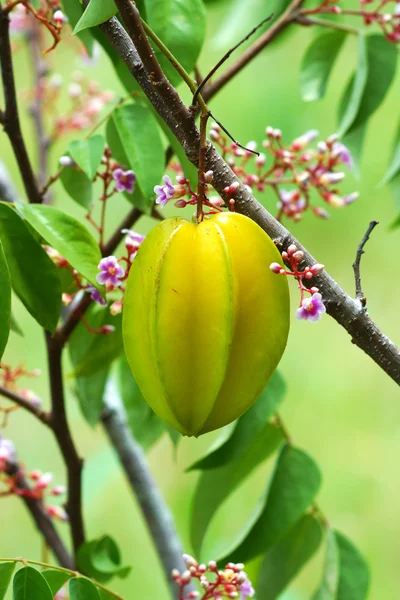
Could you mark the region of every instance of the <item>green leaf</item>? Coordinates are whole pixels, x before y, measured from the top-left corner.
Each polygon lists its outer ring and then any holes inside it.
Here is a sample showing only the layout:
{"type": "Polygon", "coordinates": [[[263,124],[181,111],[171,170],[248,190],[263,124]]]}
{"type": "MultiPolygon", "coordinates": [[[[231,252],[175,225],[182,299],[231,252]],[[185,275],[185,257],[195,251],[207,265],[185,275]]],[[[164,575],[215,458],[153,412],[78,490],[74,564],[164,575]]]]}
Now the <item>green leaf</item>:
{"type": "Polygon", "coordinates": [[[280,429],[272,425],[267,424],[263,429],[254,439],[253,443],[243,450],[242,455],[226,465],[217,468],[204,471],[199,479],[193,500],[191,528],[191,539],[195,552],[199,555],[209,525],[216,511],[224,501],[250,474],[255,468],[275,452],[282,441],[282,435],[280,429]]]}
{"type": "Polygon", "coordinates": [[[73,30],[73,34],[75,35],[85,29],[99,25],[108,20],[118,12],[114,0],[91,0],[86,9],[73,30]]]}
{"type": "MultiPolygon", "coordinates": [[[[390,230],[394,230],[400,227],[400,216],[399,214],[391,224],[389,228],[390,230]]],[[[399,188],[400,186],[400,180],[399,182],[399,188]]]]}
{"type": "Polygon", "coordinates": [[[400,172],[391,180],[390,185],[390,189],[393,196],[395,202],[396,208],[400,209],[400,172]]]}
{"type": "Polygon", "coordinates": [[[106,335],[99,334],[97,335],[92,335],[92,340],[86,353],[77,364],[74,370],[75,377],[85,377],[90,376],[110,366],[113,361],[121,355],[123,351],[122,332],[122,314],[112,317],[108,316],[107,324],[108,323],[115,327],[115,331],[106,335]]]}
{"type": "Polygon", "coordinates": [[[367,130],[368,123],[360,125],[357,129],[351,129],[343,138],[343,142],[349,150],[353,159],[353,172],[356,178],[360,178],[361,160],[362,151],[367,130]]]}
{"type": "Polygon", "coordinates": [[[118,362],[118,386],[123,403],[126,411],[128,423],[132,432],[134,438],[147,450],[158,440],[165,430],[165,422],[154,413],[143,397],[139,388],[132,374],[124,354],[118,362]]]}
{"type": "Polygon", "coordinates": [[[124,579],[129,573],[132,568],[121,565],[121,558],[119,548],[113,539],[109,536],[104,536],[98,540],[93,540],[85,542],[78,550],[77,559],[79,569],[88,576],[93,578],[101,583],[105,583],[110,580],[114,575],[124,579]]]}
{"type": "Polygon", "coordinates": [[[337,600],[366,600],[368,594],[370,579],[369,568],[364,558],[356,547],[352,543],[349,539],[339,532],[335,530],[335,538],[339,555],[339,571],[340,573],[337,596],[337,600]]]}
{"type": "Polygon", "coordinates": [[[91,182],[83,171],[71,167],[67,167],[62,170],[60,177],[60,180],[66,192],[76,203],[89,210],[92,200],[92,184],[91,182]]]}
{"type": "MultiPolygon", "coordinates": [[[[128,168],[130,163],[121,142],[118,132],[112,119],[109,119],[107,123],[106,132],[107,142],[113,154],[113,157],[122,165],[128,168]]],[[[133,194],[130,194],[124,191],[124,196],[128,201],[139,209],[144,212],[149,212],[149,206],[150,202],[145,198],[138,183],[136,181],[133,194]]],[[[151,205],[153,201],[151,198],[151,205]]]]}
{"type": "MultiPolygon", "coordinates": [[[[109,371],[108,366],[90,376],[81,377],[77,377],[75,381],[75,389],[76,393],[82,413],[87,422],[93,427],[99,422],[103,406],[103,400],[105,388],[109,371]]],[[[95,339],[98,339],[98,335],[90,333],[82,322],[77,326],[69,339],[68,348],[72,364],[75,368],[80,363],[87,354],[89,348],[95,339]]],[[[93,328],[98,329],[110,319],[108,311],[96,305],[92,305],[86,314],[87,320],[93,328]]]]}
{"type": "Polygon", "coordinates": [[[20,569],[15,575],[13,581],[13,600],[54,600],[49,586],[41,573],[35,569],[29,566],[27,566],[20,569]]]}
{"type": "Polygon", "coordinates": [[[100,600],[100,596],[96,587],[92,582],[87,579],[79,577],[69,579],[68,589],[69,591],[70,600],[100,600]]]}
{"type": "Polygon", "coordinates": [[[320,487],[321,481],[321,476],[318,468],[314,461],[304,452],[286,443],[281,451],[271,480],[263,509],[257,520],[245,534],[243,541],[229,553],[229,559],[237,563],[239,555],[242,561],[248,561],[269,549],[285,535],[290,530],[313,501],[320,487]]]}
{"type": "MultiPolygon", "coordinates": [[[[83,7],[78,0],[64,0],[62,2],[64,11],[68,19],[70,26],[74,29],[77,24],[83,13],[83,7]]],[[[78,33],[79,38],[85,46],[89,55],[92,56],[93,46],[93,36],[89,30],[85,30],[78,33]]]]}
{"type": "Polygon", "coordinates": [[[247,452],[251,447],[258,436],[263,434],[268,425],[268,421],[278,408],[283,399],[286,392],[286,386],[284,380],[277,370],[275,372],[270,381],[254,405],[241,417],[237,420],[229,438],[223,445],[219,445],[217,449],[211,451],[208,455],[196,462],[187,469],[188,471],[198,469],[211,469],[223,466],[236,459],[240,459],[241,455],[247,452]]]}
{"type": "Polygon", "coordinates": [[[275,600],[300,571],[316,552],[320,545],[322,538],[322,528],[318,519],[311,515],[304,515],[284,537],[279,541],[267,552],[261,565],[259,577],[256,588],[258,597],[263,600],[275,600]]]}
{"type": "Polygon", "coordinates": [[[156,120],[151,111],[143,104],[130,104],[113,110],[113,120],[123,148],[129,161],[129,165],[135,173],[138,183],[147,203],[147,212],[150,211],[154,198],[154,186],[159,183],[163,174],[165,158],[160,134],[156,120]]]}
{"type": "Polygon", "coordinates": [[[0,562],[0,600],[3,600],[6,594],[15,566],[15,562],[0,562]]]}
{"type": "Polygon", "coordinates": [[[337,594],[339,579],[339,552],[334,531],[328,528],[326,535],[326,554],[322,581],[317,591],[311,600],[337,600],[337,594]]]}
{"type": "Polygon", "coordinates": [[[100,251],[96,242],[85,226],[81,224],[78,220],[58,209],[45,205],[30,205],[24,208],[24,214],[29,223],[36,229],[49,244],[53,247],[84,277],[95,287],[99,287],[96,281],[96,276],[98,273],[98,265],[101,259],[100,251]]]}
{"type": "Polygon", "coordinates": [[[10,273],[12,286],[15,292],[30,313],[42,327],[51,332],[56,328],[61,308],[61,291],[57,268],[40,245],[32,236],[26,224],[16,211],[7,204],[0,202],[0,237],[10,273]]]}
{"type": "Polygon", "coordinates": [[[338,134],[341,137],[351,128],[358,114],[367,82],[368,76],[368,53],[366,40],[363,35],[359,35],[358,42],[358,60],[356,73],[353,75],[345,89],[340,106],[339,117],[340,122],[338,134]]]}
{"type": "Polygon", "coordinates": [[[400,126],[398,129],[394,146],[393,157],[388,169],[380,185],[382,186],[393,181],[400,173],[400,126]]]}
{"type": "MultiPolygon", "coordinates": [[[[95,135],[88,139],[71,141],[68,147],[68,150],[71,157],[87,176],[91,182],[92,181],[101,162],[104,151],[104,139],[102,135],[95,135]]],[[[90,8],[92,2],[89,5],[90,8]]]]}
{"type": "Polygon", "coordinates": [[[69,574],[59,570],[55,569],[47,569],[44,571],[42,571],[42,574],[50,588],[53,596],[59,591],[70,578],[69,574]]]}
{"type": "Polygon", "coordinates": [[[300,76],[300,82],[301,94],[304,101],[309,102],[321,99],[325,94],[326,89],[330,74],[344,42],[347,33],[337,30],[322,34],[313,40],[307,49],[302,62],[300,76]]]}
{"type": "Polygon", "coordinates": [[[0,298],[0,360],[2,356],[8,340],[11,322],[11,279],[2,244],[0,238],[0,291],[1,289],[0,298]]]}
{"type": "MultiPolygon", "coordinates": [[[[187,71],[192,71],[195,65],[205,38],[206,12],[202,0],[170,0],[163,2],[156,0],[144,0],[147,19],[147,23],[187,71]]],[[[181,77],[159,49],[152,43],[155,54],[172,85],[176,85],[182,81],[181,77]]]]}

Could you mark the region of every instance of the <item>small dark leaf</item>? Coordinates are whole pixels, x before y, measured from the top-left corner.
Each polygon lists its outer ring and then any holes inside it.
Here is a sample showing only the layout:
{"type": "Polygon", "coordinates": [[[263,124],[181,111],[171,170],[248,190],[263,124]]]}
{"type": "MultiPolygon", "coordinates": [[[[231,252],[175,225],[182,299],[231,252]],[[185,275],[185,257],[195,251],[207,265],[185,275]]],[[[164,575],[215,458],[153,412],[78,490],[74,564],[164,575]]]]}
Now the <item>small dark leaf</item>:
{"type": "Polygon", "coordinates": [[[117,9],[114,0],[91,0],[86,9],[73,30],[74,35],[85,29],[96,26],[105,22],[117,13],[117,9]]]}
{"type": "Polygon", "coordinates": [[[45,205],[29,205],[24,208],[24,214],[29,222],[51,246],[55,248],[73,267],[95,287],[100,287],[96,281],[96,276],[98,273],[98,265],[101,259],[100,250],[95,240],[84,225],[74,218],[62,211],[53,207],[45,205]]]}
{"type": "Polygon", "coordinates": [[[15,568],[15,562],[0,562],[0,600],[3,600],[5,596],[9,586],[11,579],[13,573],[15,568]]]}
{"type": "MultiPolygon", "coordinates": [[[[160,437],[164,433],[166,426],[165,422],[156,415],[144,399],[136,382],[132,374],[124,354],[118,362],[118,385],[122,400],[126,411],[128,422],[134,438],[142,445],[145,450],[149,449],[160,437]]],[[[179,433],[173,430],[179,438],[181,437],[179,433]]]]}
{"type": "Polygon", "coordinates": [[[41,573],[35,569],[29,566],[27,566],[20,569],[15,575],[13,581],[13,600],[53,600],[53,596],[49,586],[41,573]]]}
{"type": "Polygon", "coordinates": [[[0,237],[10,273],[12,286],[15,292],[30,313],[40,325],[49,331],[54,332],[58,322],[61,306],[61,289],[57,269],[41,246],[32,236],[26,224],[12,207],[7,204],[0,202],[0,237]]]}
{"type": "Polygon", "coordinates": [[[69,579],[68,589],[69,591],[70,600],[100,600],[100,596],[96,587],[92,582],[85,578],[79,577],[69,579]]]}
{"type": "Polygon", "coordinates": [[[0,238],[0,318],[0,360],[2,356],[8,340],[11,322],[11,280],[2,244],[0,238]]]}
{"type": "Polygon", "coordinates": [[[43,571],[42,570],[42,574],[50,588],[53,596],[59,591],[70,578],[69,574],[59,570],[55,569],[47,569],[43,571]]]}
{"type": "Polygon", "coordinates": [[[102,583],[109,581],[114,575],[124,579],[129,573],[131,568],[127,566],[121,565],[121,561],[120,552],[114,540],[109,536],[104,536],[98,540],[94,540],[86,542],[79,548],[77,557],[78,567],[84,574],[102,583]]]}
{"type": "Polygon", "coordinates": [[[339,532],[335,530],[335,538],[339,555],[339,572],[340,572],[337,596],[336,600],[366,600],[368,594],[370,579],[369,568],[364,558],[356,547],[352,543],[349,539],[339,532]]]}
{"type": "Polygon", "coordinates": [[[247,532],[242,542],[229,553],[229,560],[236,562],[241,561],[245,562],[261,554],[270,548],[284,536],[290,530],[313,501],[319,489],[321,482],[321,476],[318,468],[314,461],[303,451],[286,444],[281,451],[269,487],[264,507],[257,520],[247,532]]]}
{"type": "Polygon", "coordinates": [[[266,554],[260,568],[259,577],[256,588],[258,597],[263,600],[275,600],[300,571],[316,552],[320,545],[322,538],[322,528],[318,519],[311,515],[304,515],[284,537],[273,546],[266,554]]]}
{"type": "Polygon", "coordinates": [[[16,320],[13,314],[11,312],[10,323],[10,329],[15,333],[21,336],[22,337],[24,337],[24,334],[22,330],[16,320]]]}
{"type": "Polygon", "coordinates": [[[92,184],[84,172],[72,167],[65,167],[60,176],[60,180],[66,192],[76,203],[85,208],[89,209],[92,199],[92,184]]]}
{"type": "Polygon", "coordinates": [[[301,94],[304,101],[308,102],[318,100],[324,96],[329,78],[335,62],[346,38],[346,33],[339,30],[324,33],[315,38],[307,49],[302,62],[300,76],[300,82],[301,94]]]}
{"type": "Polygon", "coordinates": [[[138,103],[123,106],[114,110],[113,115],[113,121],[129,163],[136,176],[138,184],[146,200],[148,213],[151,209],[154,198],[154,186],[160,183],[164,170],[164,151],[157,122],[153,114],[147,106],[138,103]]]}
{"type": "Polygon", "coordinates": [[[102,135],[96,135],[88,139],[71,141],[68,147],[69,153],[71,157],[87,176],[91,182],[92,181],[101,162],[104,151],[104,139],[102,135]]]}

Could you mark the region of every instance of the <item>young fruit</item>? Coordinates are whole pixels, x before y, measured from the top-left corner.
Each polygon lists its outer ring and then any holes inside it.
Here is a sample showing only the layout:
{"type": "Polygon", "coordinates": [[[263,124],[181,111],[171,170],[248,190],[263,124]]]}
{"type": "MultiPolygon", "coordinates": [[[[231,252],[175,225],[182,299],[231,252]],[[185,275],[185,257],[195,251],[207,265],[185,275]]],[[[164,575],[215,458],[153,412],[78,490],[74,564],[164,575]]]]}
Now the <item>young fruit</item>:
{"type": "Polygon", "coordinates": [[[127,284],[123,312],[123,335],[126,355],[134,376],[145,398],[155,413],[185,435],[199,435],[221,427],[235,420],[254,403],[277,366],[286,345],[289,327],[289,297],[286,277],[278,277],[268,269],[271,262],[282,261],[273,242],[255,222],[240,214],[220,213],[196,225],[182,218],[168,218],[153,229],[143,243],[132,265],[127,284]]]}

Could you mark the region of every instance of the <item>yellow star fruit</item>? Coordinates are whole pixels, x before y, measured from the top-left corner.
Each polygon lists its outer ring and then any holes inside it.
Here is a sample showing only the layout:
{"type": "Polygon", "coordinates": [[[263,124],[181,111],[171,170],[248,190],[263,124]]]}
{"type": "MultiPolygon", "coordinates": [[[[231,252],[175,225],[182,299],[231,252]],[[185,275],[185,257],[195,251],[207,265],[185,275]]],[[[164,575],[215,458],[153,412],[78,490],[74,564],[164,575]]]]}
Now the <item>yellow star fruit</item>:
{"type": "Polygon", "coordinates": [[[289,297],[287,279],[276,275],[269,270],[270,262],[281,262],[281,258],[273,242],[255,222],[243,215],[225,212],[216,214],[197,225],[182,218],[168,218],[155,227],[144,241],[131,267],[123,306],[123,332],[125,351],[131,369],[144,397],[155,413],[185,435],[196,436],[219,428],[238,418],[253,404],[264,388],[280,360],[286,345],[289,327],[289,297]]]}

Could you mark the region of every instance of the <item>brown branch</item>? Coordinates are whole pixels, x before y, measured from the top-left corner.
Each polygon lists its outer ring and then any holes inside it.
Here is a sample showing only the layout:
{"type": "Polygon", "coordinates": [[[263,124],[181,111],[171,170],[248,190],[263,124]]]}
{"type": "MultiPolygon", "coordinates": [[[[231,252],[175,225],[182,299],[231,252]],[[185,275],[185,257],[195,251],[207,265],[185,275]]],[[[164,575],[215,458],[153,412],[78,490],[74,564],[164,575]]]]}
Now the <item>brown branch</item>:
{"type": "Polygon", "coordinates": [[[286,10],[276,22],[248,48],[243,53],[231,66],[229,66],[223,74],[213,82],[209,84],[203,89],[202,93],[205,103],[214,96],[256,56],[280,33],[296,19],[298,9],[299,9],[305,0],[293,0],[286,10]]]}
{"type": "Polygon", "coordinates": [[[51,415],[43,410],[39,407],[19,394],[3,386],[0,386],[0,395],[20,406],[32,414],[47,426],[50,426],[51,415]]]}
{"type": "MultiPolygon", "coordinates": [[[[371,357],[393,380],[400,384],[400,350],[382,332],[365,311],[360,302],[350,297],[327,273],[323,272],[318,278],[316,284],[319,288],[326,304],[328,313],[350,334],[352,341],[371,357]]],[[[114,48],[121,57],[157,111],[180,142],[188,157],[194,164],[198,164],[199,133],[196,127],[189,133],[182,127],[176,127],[180,113],[184,122],[187,115],[187,109],[175,94],[158,95],[154,87],[149,94],[150,81],[136,50],[116,18],[100,26],[114,48]],[[170,102],[166,105],[166,96],[170,98],[170,102]]],[[[311,265],[317,262],[283,225],[276,220],[252,195],[238,179],[217,151],[211,145],[207,154],[206,169],[214,172],[213,186],[220,195],[227,200],[223,190],[236,181],[239,187],[235,197],[235,210],[248,216],[260,225],[272,239],[280,241],[282,249],[293,243],[305,253],[305,265],[311,265]]],[[[294,17],[294,12],[301,5],[301,0],[296,0],[269,31],[269,36],[274,36],[286,26],[294,17]]],[[[117,0],[121,15],[124,20],[125,0],[117,0]]]]}
{"type": "Polygon", "coordinates": [[[378,221],[371,221],[366,232],[363,237],[358,247],[355,261],[352,266],[354,271],[356,294],[356,298],[360,301],[363,306],[366,306],[366,298],[362,290],[361,282],[360,269],[361,258],[364,253],[364,247],[369,239],[370,235],[374,228],[378,225],[378,221]]]}
{"type": "Polygon", "coordinates": [[[55,341],[47,331],[46,336],[52,408],[51,426],[62,454],[67,470],[67,479],[68,497],[66,505],[66,510],[69,516],[73,545],[75,553],[84,541],[85,537],[82,510],[82,472],[83,462],[78,454],[72,438],[66,415],[61,358],[62,354],[62,348],[55,341]]]}
{"type": "Polygon", "coordinates": [[[2,122],[4,129],[10,140],[21,174],[26,193],[28,198],[31,203],[42,203],[42,198],[39,192],[31,164],[22,134],[19,118],[14,74],[12,61],[9,28],[9,18],[4,9],[0,5],[0,60],[5,102],[5,110],[2,115],[2,122]]]}

